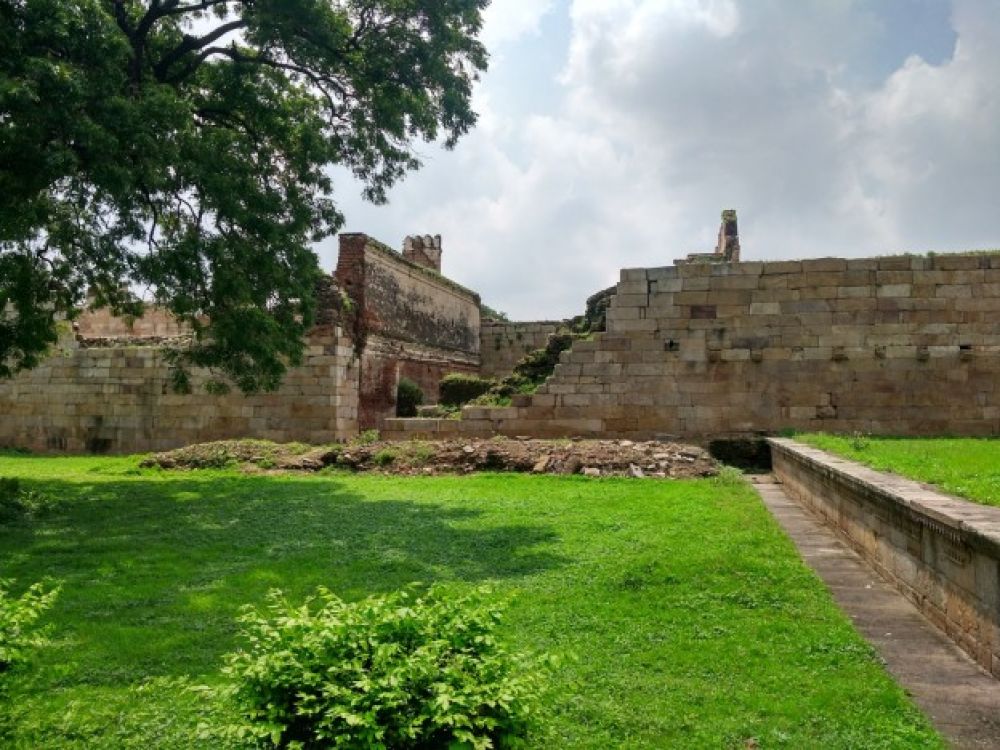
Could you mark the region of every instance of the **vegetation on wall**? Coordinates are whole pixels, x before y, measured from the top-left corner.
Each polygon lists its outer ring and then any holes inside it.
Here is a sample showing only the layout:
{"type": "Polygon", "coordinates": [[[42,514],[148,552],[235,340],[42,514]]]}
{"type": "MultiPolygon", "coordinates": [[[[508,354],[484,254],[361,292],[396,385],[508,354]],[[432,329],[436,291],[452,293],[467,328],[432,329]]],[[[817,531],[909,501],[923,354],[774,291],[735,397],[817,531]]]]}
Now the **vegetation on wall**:
{"type": "Polygon", "coordinates": [[[496,381],[465,373],[453,373],[446,375],[439,383],[439,401],[441,405],[451,407],[460,406],[469,402],[487,392],[496,385],[496,381]]]}
{"type": "Polygon", "coordinates": [[[817,433],[813,434],[793,435],[796,439],[816,447],[865,464],[881,471],[888,471],[938,486],[942,491],[961,496],[982,504],[1000,507],[1000,438],[901,438],[864,435],[836,435],[817,433]]]}
{"type": "Polygon", "coordinates": [[[514,368],[512,374],[495,384],[488,391],[470,402],[477,405],[498,406],[510,405],[512,395],[532,393],[553,373],[563,351],[570,349],[574,341],[585,338],[587,334],[565,333],[551,335],[545,348],[529,352],[514,368]]]}
{"type": "Polygon", "coordinates": [[[480,303],[480,310],[482,319],[500,322],[509,322],[510,320],[509,316],[504,312],[496,310],[485,303],[480,303]]]}
{"type": "Polygon", "coordinates": [[[418,384],[407,378],[402,378],[397,386],[396,401],[396,417],[413,417],[417,416],[417,407],[423,404],[424,399],[424,395],[418,384]]]}

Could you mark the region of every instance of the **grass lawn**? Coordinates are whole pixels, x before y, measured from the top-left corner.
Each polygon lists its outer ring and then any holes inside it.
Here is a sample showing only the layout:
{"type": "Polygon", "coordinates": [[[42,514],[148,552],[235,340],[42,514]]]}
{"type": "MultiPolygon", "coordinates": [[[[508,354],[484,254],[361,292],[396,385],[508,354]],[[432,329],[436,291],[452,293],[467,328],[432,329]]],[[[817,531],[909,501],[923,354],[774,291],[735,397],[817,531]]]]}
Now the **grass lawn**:
{"type": "Polygon", "coordinates": [[[1000,506],[1000,439],[962,438],[906,438],[844,437],[825,434],[796,435],[795,439],[883,471],[888,471],[923,482],[934,484],[946,492],[964,497],[985,505],[1000,506]]]}
{"type": "Polygon", "coordinates": [[[63,582],[63,592],[49,618],[55,639],[13,688],[14,748],[188,748],[193,727],[217,709],[189,686],[217,682],[221,655],[235,648],[236,615],[243,603],[261,603],[272,586],[300,599],[322,583],[347,599],[398,588],[412,581],[442,581],[458,589],[485,583],[511,599],[503,634],[521,649],[567,656],[552,677],[551,714],[530,744],[540,748],[940,748],[944,745],[833,603],[749,487],[740,482],[709,480],[667,482],[503,475],[403,479],[377,476],[248,476],[222,471],[179,473],[139,470],[136,458],[47,458],[0,456],[0,476],[18,476],[30,487],[60,498],[62,504],[50,516],[0,529],[0,577],[17,579],[20,587],[47,576],[63,582]]]}

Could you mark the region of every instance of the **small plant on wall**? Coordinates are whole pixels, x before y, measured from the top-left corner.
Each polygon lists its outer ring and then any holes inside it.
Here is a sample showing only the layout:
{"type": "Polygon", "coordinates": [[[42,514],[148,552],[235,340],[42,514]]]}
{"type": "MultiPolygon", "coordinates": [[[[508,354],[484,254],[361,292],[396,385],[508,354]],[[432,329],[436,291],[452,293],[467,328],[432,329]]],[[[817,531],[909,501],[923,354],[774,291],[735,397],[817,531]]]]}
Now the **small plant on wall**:
{"type": "Polygon", "coordinates": [[[423,402],[423,393],[419,386],[413,381],[407,378],[403,378],[398,384],[396,398],[396,415],[399,417],[415,417],[417,414],[417,409],[423,402]]]}

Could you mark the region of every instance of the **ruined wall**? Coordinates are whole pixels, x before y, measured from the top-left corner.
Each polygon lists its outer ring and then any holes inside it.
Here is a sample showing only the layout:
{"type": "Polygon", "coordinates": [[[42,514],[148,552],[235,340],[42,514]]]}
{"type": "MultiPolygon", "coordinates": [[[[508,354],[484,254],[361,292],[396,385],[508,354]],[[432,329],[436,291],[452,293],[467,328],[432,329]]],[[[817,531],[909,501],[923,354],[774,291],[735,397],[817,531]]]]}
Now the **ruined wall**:
{"type": "Polygon", "coordinates": [[[461,430],[469,434],[606,435],[641,437],[680,435],[691,437],[783,429],[851,431],[907,435],[955,434],[1000,435],[1000,255],[943,255],[850,260],[830,259],[766,263],[694,264],[662,268],[624,270],[608,318],[608,331],[574,345],[536,395],[516,399],[508,409],[466,409],[461,426],[424,425],[424,431],[461,430]]]}
{"type": "Polygon", "coordinates": [[[197,442],[238,437],[253,437],[284,442],[293,440],[322,443],[349,437],[357,433],[358,365],[350,340],[336,326],[317,327],[309,337],[304,366],[290,370],[279,392],[246,397],[237,392],[218,397],[204,393],[204,378],[196,374],[192,395],[174,394],[170,388],[167,367],[159,346],[142,345],[142,339],[134,339],[135,345],[121,345],[120,338],[107,339],[111,346],[83,345],[71,335],[63,338],[51,357],[36,368],[8,381],[0,381],[0,445],[24,447],[40,451],[141,452],[171,448],[197,442]]]}
{"type": "Polygon", "coordinates": [[[363,234],[342,234],[336,278],[359,305],[359,338],[364,345],[361,361],[359,420],[361,429],[380,427],[383,419],[394,415],[396,388],[400,379],[406,377],[416,381],[424,391],[426,404],[437,402],[439,380],[450,372],[477,372],[479,367],[480,339],[479,296],[431,270],[412,262],[363,234]]]}
{"type": "Polygon", "coordinates": [[[480,352],[481,362],[480,373],[485,378],[503,378],[510,374],[517,363],[527,354],[532,351],[545,348],[550,337],[564,324],[558,321],[518,322],[506,322],[483,320],[481,328],[481,337],[480,352]]]}
{"type": "Polygon", "coordinates": [[[167,310],[154,306],[148,306],[141,317],[133,319],[115,317],[108,308],[85,311],[75,322],[76,328],[80,336],[86,339],[95,338],[129,338],[136,337],[146,338],[159,337],[168,338],[182,335],[186,330],[167,310]]]}

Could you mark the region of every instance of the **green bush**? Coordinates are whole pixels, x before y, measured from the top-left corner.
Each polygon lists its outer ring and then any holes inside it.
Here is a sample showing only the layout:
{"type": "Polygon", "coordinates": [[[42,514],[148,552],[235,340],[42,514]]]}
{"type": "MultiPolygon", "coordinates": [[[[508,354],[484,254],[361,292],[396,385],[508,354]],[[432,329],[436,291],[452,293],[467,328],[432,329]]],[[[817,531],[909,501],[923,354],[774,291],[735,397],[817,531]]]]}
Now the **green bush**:
{"type": "Polygon", "coordinates": [[[19,481],[14,478],[0,478],[0,522],[12,522],[26,517],[30,518],[42,516],[49,512],[56,506],[56,502],[50,496],[35,490],[23,489],[19,481]]]}
{"type": "Polygon", "coordinates": [[[391,449],[383,449],[372,455],[372,460],[375,465],[381,467],[386,467],[392,464],[398,456],[397,452],[391,449]]]}
{"type": "Polygon", "coordinates": [[[369,429],[360,433],[352,442],[362,446],[377,443],[380,439],[380,432],[376,429],[369,429]]]}
{"type": "Polygon", "coordinates": [[[396,407],[396,415],[399,417],[415,417],[417,414],[417,407],[423,404],[423,393],[419,386],[413,381],[404,377],[399,383],[397,388],[396,407]]]}
{"type": "Polygon", "coordinates": [[[264,613],[248,607],[241,619],[247,650],[228,655],[224,671],[233,683],[228,690],[265,746],[283,748],[384,748],[405,749],[513,747],[526,734],[540,706],[541,672],[523,658],[507,651],[493,634],[501,614],[483,589],[460,598],[449,598],[436,586],[419,596],[403,591],[348,604],[324,589],[300,607],[292,607],[279,592],[272,591],[264,613]]]}
{"type": "Polygon", "coordinates": [[[485,379],[475,375],[453,373],[446,376],[440,381],[439,389],[439,400],[442,405],[451,406],[461,406],[487,392],[496,385],[496,381],[489,379],[485,379]]]}
{"type": "Polygon", "coordinates": [[[11,597],[8,592],[12,582],[8,580],[0,580],[0,695],[4,694],[4,675],[25,662],[32,650],[46,643],[43,635],[36,627],[37,621],[42,614],[51,607],[58,594],[58,587],[46,592],[43,585],[39,583],[32,585],[18,598],[11,597]]]}

